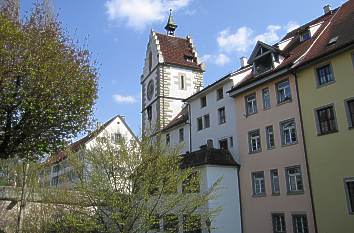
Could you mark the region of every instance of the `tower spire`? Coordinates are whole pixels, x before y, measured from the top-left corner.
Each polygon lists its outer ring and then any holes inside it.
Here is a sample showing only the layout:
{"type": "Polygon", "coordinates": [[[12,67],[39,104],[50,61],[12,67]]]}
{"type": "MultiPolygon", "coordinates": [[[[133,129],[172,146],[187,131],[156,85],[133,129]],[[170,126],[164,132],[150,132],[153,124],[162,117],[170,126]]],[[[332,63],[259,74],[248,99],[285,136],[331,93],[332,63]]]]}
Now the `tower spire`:
{"type": "Polygon", "coordinates": [[[170,9],[170,11],[167,23],[165,27],[165,29],[167,33],[167,35],[173,36],[175,35],[175,31],[178,26],[174,21],[173,18],[172,13],[172,9],[170,9]]]}

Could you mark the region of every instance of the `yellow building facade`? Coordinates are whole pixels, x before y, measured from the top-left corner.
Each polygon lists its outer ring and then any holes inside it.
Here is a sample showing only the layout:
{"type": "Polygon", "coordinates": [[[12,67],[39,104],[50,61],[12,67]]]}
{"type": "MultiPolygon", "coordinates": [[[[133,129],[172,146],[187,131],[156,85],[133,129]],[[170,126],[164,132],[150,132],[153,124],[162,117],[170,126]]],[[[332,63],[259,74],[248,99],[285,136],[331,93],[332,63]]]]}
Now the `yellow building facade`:
{"type": "Polygon", "coordinates": [[[345,50],[313,61],[310,65],[302,67],[296,71],[300,108],[303,125],[306,153],[308,161],[310,180],[312,186],[313,200],[316,218],[317,222],[318,232],[329,233],[350,233],[354,232],[354,202],[353,198],[354,186],[354,76],[354,50],[352,45],[345,50]]]}

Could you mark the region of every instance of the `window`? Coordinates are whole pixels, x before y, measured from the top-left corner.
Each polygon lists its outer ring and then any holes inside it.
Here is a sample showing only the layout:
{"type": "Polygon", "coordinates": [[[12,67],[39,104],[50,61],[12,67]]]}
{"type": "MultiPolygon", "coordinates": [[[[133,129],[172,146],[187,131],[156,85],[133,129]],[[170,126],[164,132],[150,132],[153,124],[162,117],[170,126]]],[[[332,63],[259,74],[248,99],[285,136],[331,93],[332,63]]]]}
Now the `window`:
{"type": "Polygon", "coordinates": [[[318,130],[319,135],[331,133],[337,131],[337,126],[335,117],[334,108],[333,106],[328,106],[317,110],[317,115],[316,113],[318,130]]]}
{"type": "Polygon", "coordinates": [[[331,66],[332,65],[328,64],[317,68],[316,70],[317,78],[318,85],[320,86],[331,82],[334,81],[334,78],[331,66]]]}
{"type": "Polygon", "coordinates": [[[257,130],[256,130],[249,132],[249,149],[250,153],[253,153],[261,151],[261,144],[260,133],[259,129],[257,130]]]}
{"type": "Polygon", "coordinates": [[[201,108],[202,108],[207,106],[207,101],[206,96],[202,97],[200,99],[201,108]]]}
{"type": "Polygon", "coordinates": [[[198,172],[192,172],[189,177],[182,182],[182,193],[199,193],[200,191],[200,176],[198,172]]]}
{"type": "Polygon", "coordinates": [[[282,144],[283,145],[289,145],[293,144],[297,142],[297,136],[295,123],[294,119],[289,120],[285,121],[284,121],[280,123],[281,134],[282,140],[281,138],[282,144]]]}
{"type": "Polygon", "coordinates": [[[222,87],[218,89],[217,90],[217,100],[223,99],[223,88],[222,87]]]}
{"type": "Polygon", "coordinates": [[[184,130],[185,129],[181,128],[179,130],[179,142],[183,142],[184,140],[184,130]]]}
{"type": "Polygon", "coordinates": [[[169,233],[178,233],[178,218],[177,216],[172,214],[167,214],[163,219],[163,224],[164,232],[169,233]]]}
{"type": "Polygon", "coordinates": [[[303,41],[305,41],[311,38],[311,34],[309,30],[308,30],[304,32],[300,35],[300,39],[301,43],[303,41]]]}
{"type": "Polygon", "coordinates": [[[53,186],[57,186],[59,183],[59,176],[54,176],[56,177],[52,177],[52,180],[51,185],[53,186]]]}
{"type": "Polygon", "coordinates": [[[53,166],[53,173],[58,173],[60,169],[60,165],[58,164],[57,164],[53,166]]]}
{"type": "Polygon", "coordinates": [[[225,107],[221,107],[223,108],[219,108],[218,111],[219,124],[222,124],[226,122],[225,109],[225,107]]]}
{"type": "Polygon", "coordinates": [[[204,116],[204,128],[209,128],[210,126],[210,118],[209,114],[205,115],[204,116]]]}
{"type": "Polygon", "coordinates": [[[257,57],[254,61],[253,71],[255,75],[258,75],[263,73],[274,68],[273,57],[276,57],[276,54],[272,53],[267,49],[263,48],[260,48],[260,51],[258,52],[257,57]]]}
{"type": "Polygon", "coordinates": [[[198,118],[197,119],[197,130],[199,131],[203,129],[203,122],[202,117],[198,118]]]}
{"type": "Polygon", "coordinates": [[[233,147],[234,145],[233,137],[229,137],[230,145],[230,147],[233,147]]]}
{"type": "Polygon", "coordinates": [[[285,169],[286,173],[287,185],[287,189],[288,193],[292,193],[303,192],[303,186],[301,170],[300,166],[295,166],[297,167],[293,167],[287,168],[285,169]]]}
{"type": "Polygon", "coordinates": [[[227,139],[221,139],[223,140],[219,140],[219,148],[224,150],[228,150],[228,143],[227,139]]]}
{"type": "Polygon", "coordinates": [[[182,74],[180,77],[180,90],[185,90],[185,78],[182,74]]]}
{"type": "Polygon", "coordinates": [[[274,133],[273,126],[270,126],[266,127],[266,135],[267,145],[267,149],[271,149],[275,148],[275,144],[274,133]]]}
{"type": "Polygon", "coordinates": [[[271,179],[272,193],[275,194],[279,194],[280,192],[279,178],[278,171],[277,169],[274,169],[270,171],[271,179]]]}
{"type": "Polygon", "coordinates": [[[293,221],[294,233],[308,233],[308,224],[306,215],[293,215],[293,221]]]}
{"type": "Polygon", "coordinates": [[[261,196],[265,195],[265,187],[264,172],[262,171],[258,172],[253,172],[252,175],[253,193],[254,195],[258,196],[263,195],[261,196]]]}
{"type": "Polygon", "coordinates": [[[265,109],[269,109],[271,108],[270,97],[270,93],[268,88],[266,88],[262,90],[263,106],[264,109],[267,110],[265,109]]]}
{"type": "Polygon", "coordinates": [[[202,233],[201,226],[201,216],[196,214],[191,214],[193,215],[183,215],[183,232],[186,233],[202,233]]]}
{"type": "Polygon", "coordinates": [[[119,142],[120,138],[121,140],[122,135],[119,133],[112,133],[111,136],[111,141],[114,142],[119,142]]]}
{"type": "Polygon", "coordinates": [[[246,113],[247,115],[251,115],[257,113],[256,95],[257,94],[252,94],[246,97],[246,113]]]}
{"type": "Polygon", "coordinates": [[[273,230],[274,233],[285,233],[286,231],[286,226],[284,214],[280,214],[276,213],[278,214],[272,214],[273,230]]]}
{"type": "Polygon", "coordinates": [[[277,96],[278,104],[280,104],[286,102],[291,101],[292,98],[291,93],[290,85],[289,80],[286,80],[281,82],[276,85],[277,91],[277,96]]]}
{"type": "Polygon", "coordinates": [[[345,179],[345,187],[348,201],[348,205],[349,213],[354,214],[354,178],[349,178],[351,179],[345,179]]]}
{"type": "Polygon", "coordinates": [[[166,134],[166,145],[170,145],[170,134],[166,134]]]}
{"type": "Polygon", "coordinates": [[[147,117],[150,122],[152,119],[152,106],[151,105],[147,107],[147,117]]]}
{"type": "Polygon", "coordinates": [[[152,53],[150,50],[149,57],[149,71],[151,71],[152,67],[152,53]]]}
{"type": "Polygon", "coordinates": [[[349,127],[352,128],[354,127],[354,99],[353,99],[346,101],[346,110],[348,119],[349,127]]]}

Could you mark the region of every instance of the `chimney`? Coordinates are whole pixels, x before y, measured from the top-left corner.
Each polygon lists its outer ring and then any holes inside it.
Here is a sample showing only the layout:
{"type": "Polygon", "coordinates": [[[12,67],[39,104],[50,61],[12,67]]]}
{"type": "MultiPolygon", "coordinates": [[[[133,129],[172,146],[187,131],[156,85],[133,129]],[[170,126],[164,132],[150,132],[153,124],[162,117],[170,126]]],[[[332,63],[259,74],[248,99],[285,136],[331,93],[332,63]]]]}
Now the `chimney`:
{"type": "Polygon", "coordinates": [[[325,14],[326,14],[330,12],[331,12],[331,6],[330,5],[326,5],[323,7],[324,13],[325,14]]]}
{"type": "Polygon", "coordinates": [[[246,57],[242,57],[240,58],[240,62],[241,68],[242,68],[248,65],[248,61],[246,57]]]}

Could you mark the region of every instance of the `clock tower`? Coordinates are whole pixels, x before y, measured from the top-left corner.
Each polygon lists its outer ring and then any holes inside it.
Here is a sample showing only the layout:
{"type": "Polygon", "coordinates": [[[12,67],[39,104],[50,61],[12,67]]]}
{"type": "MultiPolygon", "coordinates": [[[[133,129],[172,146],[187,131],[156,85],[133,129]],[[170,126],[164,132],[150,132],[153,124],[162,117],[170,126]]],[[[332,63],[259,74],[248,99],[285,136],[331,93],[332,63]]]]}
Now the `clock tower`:
{"type": "Polygon", "coordinates": [[[200,61],[193,43],[191,37],[182,38],[175,36],[175,32],[177,25],[174,21],[172,15],[171,11],[165,28],[167,34],[163,34],[151,31],[147,47],[143,73],[141,76],[142,98],[142,127],[144,135],[153,135],[164,127],[181,111],[184,104],[183,100],[194,94],[203,87],[203,78],[204,66],[200,61]]]}

